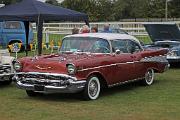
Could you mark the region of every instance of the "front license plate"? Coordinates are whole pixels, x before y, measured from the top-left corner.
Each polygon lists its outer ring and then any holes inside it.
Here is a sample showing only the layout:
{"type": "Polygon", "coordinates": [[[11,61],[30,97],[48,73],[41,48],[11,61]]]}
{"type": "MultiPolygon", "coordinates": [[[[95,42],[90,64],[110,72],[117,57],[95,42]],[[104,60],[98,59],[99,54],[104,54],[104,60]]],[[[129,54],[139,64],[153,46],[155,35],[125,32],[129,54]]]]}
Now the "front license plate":
{"type": "Polygon", "coordinates": [[[44,91],[44,86],[40,85],[34,85],[35,92],[36,91],[44,91]]]}

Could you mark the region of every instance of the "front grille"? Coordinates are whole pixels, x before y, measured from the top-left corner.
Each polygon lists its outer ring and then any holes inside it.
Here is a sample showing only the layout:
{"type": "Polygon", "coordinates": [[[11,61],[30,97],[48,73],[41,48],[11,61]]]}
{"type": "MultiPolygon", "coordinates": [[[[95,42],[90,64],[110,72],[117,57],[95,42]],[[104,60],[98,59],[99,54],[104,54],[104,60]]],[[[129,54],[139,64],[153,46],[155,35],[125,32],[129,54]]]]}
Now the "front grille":
{"type": "Polygon", "coordinates": [[[64,80],[62,81],[67,80],[67,78],[63,76],[56,76],[48,74],[20,74],[19,77],[22,78],[27,78],[41,80],[64,80]]]}
{"type": "MultiPolygon", "coordinates": [[[[24,84],[28,84],[41,85],[53,85],[55,82],[54,83],[53,83],[49,81],[50,82],[46,81],[32,80],[22,80],[23,85],[24,84]]],[[[59,84],[59,82],[56,82],[57,83],[55,84],[59,84]]]]}
{"type": "Polygon", "coordinates": [[[11,73],[11,66],[8,64],[2,64],[4,65],[0,65],[0,74],[4,74],[11,73]]]}
{"type": "Polygon", "coordinates": [[[40,85],[44,85],[42,86],[46,85],[59,86],[69,85],[69,79],[73,79],[69,77],[69,76],[57,74],[45,73],[19,73],[18,76],[20,81],[24,84],[40,85]]]}

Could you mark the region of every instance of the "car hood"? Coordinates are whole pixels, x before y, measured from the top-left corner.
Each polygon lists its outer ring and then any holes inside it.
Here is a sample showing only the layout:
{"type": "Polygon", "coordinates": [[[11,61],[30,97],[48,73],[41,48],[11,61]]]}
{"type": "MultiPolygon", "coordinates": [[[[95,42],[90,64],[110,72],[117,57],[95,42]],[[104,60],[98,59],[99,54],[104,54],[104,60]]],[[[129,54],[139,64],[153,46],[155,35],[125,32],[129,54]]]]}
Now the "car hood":
{"type": "Polygon", "coordinates": [[[22,72],[43,72],[54,73],[58,73],[67,74],[66,64],[73,64],[77,67],[84,65],[82,64],[87,64],[87,61],[90,61],[94,59],[101,58],[107,55],[99,54],[90,54],[82,53],[76,54],[72,53],[70,54],[63,54],[49,55],[37,57],[30,58],[30,57],[20,59],[20,61],[23,67],[22,72]]]}
{"type": "Polygon", "coordinates": [[[180,31],[177,25],[173,23],[161,24],[163,23],[155,23],[153,24],[144,24],[145,28],[148,33],[150,37],[153,42],[158,41],[163,41],[167,40],[180,41],[180,31]]]}

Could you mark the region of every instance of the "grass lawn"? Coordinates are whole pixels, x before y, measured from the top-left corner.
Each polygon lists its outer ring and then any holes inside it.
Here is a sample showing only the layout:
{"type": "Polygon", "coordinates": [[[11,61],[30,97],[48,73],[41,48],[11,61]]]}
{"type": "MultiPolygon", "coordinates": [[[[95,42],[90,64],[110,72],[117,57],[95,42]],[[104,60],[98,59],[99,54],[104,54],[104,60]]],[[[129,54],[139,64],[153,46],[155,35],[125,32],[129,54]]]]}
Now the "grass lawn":
{"type": "MultiPolygon", "coordinates": [[[[137,83],[133,83],[112,88],[104,90],[101,94],[99,99],[94,101],[83,101],[81,98],[81,94],[51,94],[32,98],[27,96],[24,90],[17,89],[14,83],[8,86],[0,85],[1,92],[0,93],[0,120],[102,120],[100,119],[107,120],[180,120],[180,101],[180,68],[172,68],[166,72],[162,74],[157,74],[155,83],[152,86],[148,87],[141,86],[137,83]]],[[[19,53],[19,57],[25,56],[25,53],[19,53]]],[[[150,41],[146,38],[142,40],[146,43],[150,41]]],[[[43,50],[43,53],[51,53],[47,50],[43,50]]],[[[29,52],[29,55],[33,56],[33,52],[29,52]]]]}
{"type": "Polygon", "coordinates": [[[101,120],[99,119],[108,120],[180,120],[180,101],[179,103],[180,97],[180,69],[174,68],[162,74],[157,74],[155,83],[152,86],[148,87],[141,86],[137,83],[133,83],[108,89],[102,92],[99,99],[95,101],[83,101],[80,94],[53,94],[47,95],[31,98],[27,96],[24,90],[17,89],[13,83],[9,86],[0,86],[1,91],[0,94],[0,120],[101,120]]]}

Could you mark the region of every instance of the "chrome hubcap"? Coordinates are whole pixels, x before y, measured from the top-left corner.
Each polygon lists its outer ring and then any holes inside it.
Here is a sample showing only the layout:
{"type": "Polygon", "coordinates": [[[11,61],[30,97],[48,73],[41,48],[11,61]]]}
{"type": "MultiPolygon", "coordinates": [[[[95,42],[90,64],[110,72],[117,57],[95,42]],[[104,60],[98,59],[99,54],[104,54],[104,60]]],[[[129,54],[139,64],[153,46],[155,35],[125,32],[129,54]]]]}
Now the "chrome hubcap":
{"type": "Polygon", "coordinates": [[[98,91],[98,85],[96,81],[92,80],[89,84],[89,92],[90,96],[94,97],[97,93],[98,91]]]}
{"type": "Polygon", "coordinates": [[[150,84],[153,82],[154,76],[154,71],[152,70],[150,70],[146,73],[145,78],[147,83],[150,84]]]}

